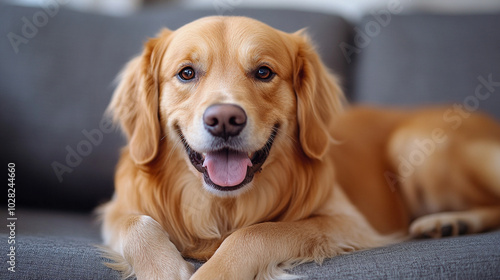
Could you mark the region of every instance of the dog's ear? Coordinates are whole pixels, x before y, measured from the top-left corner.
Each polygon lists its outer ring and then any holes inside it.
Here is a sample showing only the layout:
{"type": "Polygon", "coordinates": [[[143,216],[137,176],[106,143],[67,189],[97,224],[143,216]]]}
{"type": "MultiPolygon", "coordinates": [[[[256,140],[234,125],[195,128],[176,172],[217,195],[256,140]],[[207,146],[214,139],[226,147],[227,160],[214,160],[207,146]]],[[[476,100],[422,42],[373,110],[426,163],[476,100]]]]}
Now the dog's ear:
{"type": "Polygon", "coordinates": [[[327,68],[322,62],[310,40],[302,30],[293,34],[298,47],[296,57],[294,69],[294,88],[297,100],[297,111],[300,142],[303,150],[308,157],[316,159],[321,159],[326,152],[329,145],[333,139],[330,134],[331,124],[334,117],[341,111],[344,100],[344,96],[335,76],[331,74],[327,68]]]}
{"type": "Polygon", "coordinates": [[[114,121],[120,124],[128,139],[130,155],[136,164],[145,164],[154,159],[157,155],[161,131],[158,112],[159,106],[159,82],[158,75],[161,59],[166,49],[167,39],[171,32],[164,28],[157,38],[153,38],[146,42],[143,53],[129,62],[122,71],[118,78],[119,82],[107,111],[112,117],[114,121]]]}

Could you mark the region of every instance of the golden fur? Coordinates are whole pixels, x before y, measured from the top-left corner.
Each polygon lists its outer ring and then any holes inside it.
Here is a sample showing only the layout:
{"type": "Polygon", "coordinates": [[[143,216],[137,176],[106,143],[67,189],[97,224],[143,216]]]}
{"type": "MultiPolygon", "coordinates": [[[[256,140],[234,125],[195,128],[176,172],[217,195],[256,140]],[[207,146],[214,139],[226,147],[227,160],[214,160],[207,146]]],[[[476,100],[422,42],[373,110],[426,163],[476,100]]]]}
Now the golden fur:
{"type": "Polygon", "coordinates": [[[113,267],[141,279],[243,279],[279,277],[281,268],[307,261],[317,261],[350,251],[385,245],[399,240],[394,233],[439,236],[444,226],[450,225],[454,236],[466,227],[468,232],[477,232],[500,226],[500,126],[480,114],[464,118],[456,130],[441,117],[446,108],[411,112],[403,112],[365,108],[342,110],[343,95],[334,76],[329,73],[303,32],[292,34],[281,32],[254,20],[240,17],[209,17],[191,23],[175,31],[165,30],[145,44],[144,52],[125,67],[109,109],[127,136],[128,144],[122,151],[115,178],[115,194],[112,200],[102,207],[104,244],[111,249],[107,254],[116,262],[113,267]],[[209,149],[207,139],[211,139],[202,125],[203,112],[212,104],[238,104],[249,118],[239,137],[245,152],[254,153],[274,138],[267,160],[251,182],[237,190],[229,192],[213,189],[203,181],[203,175],[191,164],[185,145],[200,152],[209,149]],[[432,139],[435,127],[443,130],[433,149],[429,142],[422,140],[430,154],[413,166],[400,166],[401,157],[415,156],[415,139],[432,139]],[[255,78],[254,74],[263,64],[277,74],[269,81],[264,82],[255,78]],[[177,75],[187,65],[196,70],[196,79],[182,82],[177,75]],[[182,257],[209,260],[193,275],[193,267],[182,257]]]}

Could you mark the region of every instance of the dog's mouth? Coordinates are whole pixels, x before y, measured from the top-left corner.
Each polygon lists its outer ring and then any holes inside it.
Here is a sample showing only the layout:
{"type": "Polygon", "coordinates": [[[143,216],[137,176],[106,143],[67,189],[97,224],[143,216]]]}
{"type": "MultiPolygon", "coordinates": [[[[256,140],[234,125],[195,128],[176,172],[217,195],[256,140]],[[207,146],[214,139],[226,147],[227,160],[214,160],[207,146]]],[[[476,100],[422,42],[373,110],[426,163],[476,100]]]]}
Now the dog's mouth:
{"type": "Polygon", "coordinates": [[[192,149],[187,142],[179,129],[179,133],[189,158],[193,166],[203,175],[205,183],[217,190],[227,192],[237,190],[249,183],[253,180],[255,173],[260,172],[262,167],[268,156],[280,125],[276,124],[273,128],[271,133],[265,145],[260,150],[253,152],[247,152],[241,151],[228,147],[204,153],[200,153],[192,149]]]}

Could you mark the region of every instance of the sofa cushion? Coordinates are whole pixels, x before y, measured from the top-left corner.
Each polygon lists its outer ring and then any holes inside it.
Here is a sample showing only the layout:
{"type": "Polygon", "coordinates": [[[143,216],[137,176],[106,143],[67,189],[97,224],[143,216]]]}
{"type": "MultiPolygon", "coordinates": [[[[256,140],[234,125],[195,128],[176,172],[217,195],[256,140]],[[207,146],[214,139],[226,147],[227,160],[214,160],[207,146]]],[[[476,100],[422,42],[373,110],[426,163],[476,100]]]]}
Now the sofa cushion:
{"type": "Polygon", "coordinates": [[[300,275],[306,275],[308,279],[498,279],[500,274],[500,231],[490,233],[430,240],[414,240],[390,246],[368,250],[360,251],[326,260],[321,267],[311,262],[292,269],[293,274],[300,275]]]}
{"type": "MultiPolygon", "coordinates": [[[[500,231],[488,233],[432,240],[415,240],[385,247],[361,251],[325,260],[322,265],[311,263],[302,264],[291,270],[292,274],[305,276],[305,279],[404,279],[497,279],[500,274],[500,231]]],[[[5,269],[0,270],[0,279],[121,279],[119,273],[108,268],[102,264],[108,260],[101,257],[95,245],[100,243],[99,230],[95,217],[87,214],[66,213],[51,211],[28,210],[24,209],[17,212],[16,245],[16,270],[15,275],[5,269]]],[[[0,227],[0,240],[6,241],[9,234],[6,227],[0,227]]],[[[0,242],[0,251],[9,253],[8,242],[0,242]]],[[[190,260],[198,268],[203,263],[190,260]]]]}
{"type": "MultiPolygon", "coordinates": [[[[117,161],[120,146],[124,145],[123,137],[103,117],[103,113],[110,99],[114,86],[112,82],[119,71],[126,62],[141,51],[143,42],[154,35],[164,26],[174,29],[203,16],[216,14],[216,10],[188,10],[170,9],[150,10],[126,17],[110,17],[67,10],[62,7],[34,8],[1,5],[0,10],[0,31],[4,39],[0,41],[0,129],[4,134],[0,141],[0,153],[5,163],[12,162],[16,164],[18,189],[18,203],[32,207],[58,208],[87,210],[108,199],[112,194],[114,169],[117,161]]],[[[234,9],[231,13],[254,17],[286,31],[294,31],[308,26],[328,65],[341,74],[345,71],[346,64],[341,58],[341,53],[330,49],[348,37],[349,25],[339,17],[307,12],[234,9]]]]}
{"type": "Polygon", "coordinates": [[[354,102],[384,105],[398,105],[413,106],[439,103],[459,105],[469,111],[482,110],[490,113],[500,119],[500,39],[498,32],[500,28],[500,17],[496,15],[393,15],[385,27],[376,28],[377,24],[373,16],[366,16],[357,28],[358,53],[354,58],[355,72],[353,79],[354,102]]]}

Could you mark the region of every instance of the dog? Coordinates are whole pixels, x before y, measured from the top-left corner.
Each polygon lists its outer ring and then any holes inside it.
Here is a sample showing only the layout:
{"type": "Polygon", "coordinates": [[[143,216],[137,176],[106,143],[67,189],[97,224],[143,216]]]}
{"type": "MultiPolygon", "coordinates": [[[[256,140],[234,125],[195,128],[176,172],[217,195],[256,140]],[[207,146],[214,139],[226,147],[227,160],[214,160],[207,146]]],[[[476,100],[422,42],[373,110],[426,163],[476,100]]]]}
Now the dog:
{"type": "Polygon", "coordinates": [[[128,143],[122,150],[115,177],[115,193],[111,201],[102,206],[102,235],[112,267],[122,272],[124,277],[135,275],[140,279],[270,279],[283,275],[285,268],[304,262],[324,260],[346,252],[383,246],[418,236],[438,237],[480,232],[500,226],[500,126],[489,117],[460,108],[430,108],[419,110],[399,110],[383,108],[348,107],[336,77],[324,65],[304,31],[285,33],[252,19],[241,17],[207,17],[188,24],[175,31],[165,29],[145,43],[143,53],[129,62],[124,69],[109,107],[109,112],[125,133],[128,143]],[[185,257],[206,261],[196,272],[185,257]]]}

